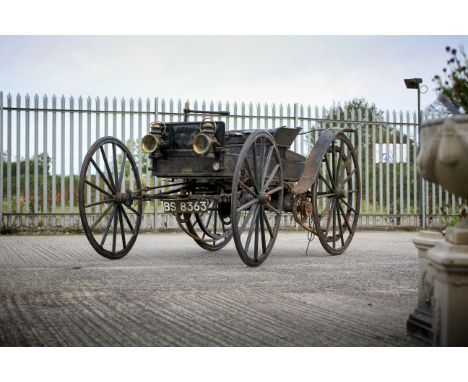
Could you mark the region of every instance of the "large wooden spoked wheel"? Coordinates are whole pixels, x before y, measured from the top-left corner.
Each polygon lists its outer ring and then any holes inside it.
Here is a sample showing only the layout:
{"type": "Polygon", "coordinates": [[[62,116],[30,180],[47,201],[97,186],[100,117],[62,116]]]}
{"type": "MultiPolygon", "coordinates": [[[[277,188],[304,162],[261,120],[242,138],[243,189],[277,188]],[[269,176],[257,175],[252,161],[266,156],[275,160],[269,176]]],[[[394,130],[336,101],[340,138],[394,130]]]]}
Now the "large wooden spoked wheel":
{"type": "Polygon", "coordinates": [[[127,147],[118,139],[111,137],[105,137],[98,140],[92,145],[84,159],[80,173],[79,190],[79,212],[84,231],[92,247],[101,255],[110,259],[118,259],[127,254],[135,243],[140,227],[142,216],[142,198],[134,198],[141,187],[141,183],[136,163],[127,147]]]}
{"type": "Polygon", "coordinates": [[[332,255],[338,255],[343,253],[349,245],[355,232],[357,226],[360,210],[361,191],[359,165],[354,148],[344,133],[338,133],[330,144],[322,159],[317,178],[312,187],[312,195],[313,207],[312,212],[316,233],[324,249],[332,255]]]}
{"type": "MultiPolygon", "coordinates": [[[[221,249],[227,245],[232,238],[231,220],[229,216],[230,210],[225,212],[225,202],[221,206],[217,201],[213,200],[209,205],[207,213],[180,214],[176,217],[179,225],[184,225],[181,229],[187,229],[188,233],[201,248],[211,251],[216,251],[221,249]]],[[[229,208],[229,204],[228,202],[227,208],[229,208]]]]}
{"type": "Polygon", "coordinates": [[[258,266],[264,262],[273,248],[278,232],[281,220],[284,193],[282,165],[278,148],[271,134],[263,130],[259,130],[252,133],[245,142],[239,155],[233,178],[231,209],[232,228],[234,241],[239,255],[245,264],[249,266],[258,266]]]}

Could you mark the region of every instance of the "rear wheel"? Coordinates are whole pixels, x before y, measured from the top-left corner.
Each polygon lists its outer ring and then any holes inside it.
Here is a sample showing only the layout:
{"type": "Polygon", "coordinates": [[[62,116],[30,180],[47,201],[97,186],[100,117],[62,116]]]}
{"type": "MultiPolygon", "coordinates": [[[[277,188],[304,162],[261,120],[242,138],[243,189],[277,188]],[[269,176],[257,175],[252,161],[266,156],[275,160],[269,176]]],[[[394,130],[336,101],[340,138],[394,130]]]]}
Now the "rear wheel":
{"type": "Polygon", "coordinates": [[[104,137],[95,142],[91,147],[84,159],[80,173],[78,200],[80,216],[83,228],[89,242],[98,253],[106,258],[117,259],[126,255],[135,243],[140,227],[142,215],[142,203],[141,198],[135,198],[137,191],[141,189],[141,183],[136,164],[128,148],[118,139],[111,137],[104,137]]]}
{"type": "Polygon", "coordinates": [[[359,166],[355,151],[350,141],[343,133],[339,133],[329,145],[328,149],[323,157],[317,178],[312,187],[312,201],[313,205],[312,212],[316,233],[324,249],[332,255],[342,254],[349,245],[355,233],[360,212],[360,205],[361,191],[359,166]]]}

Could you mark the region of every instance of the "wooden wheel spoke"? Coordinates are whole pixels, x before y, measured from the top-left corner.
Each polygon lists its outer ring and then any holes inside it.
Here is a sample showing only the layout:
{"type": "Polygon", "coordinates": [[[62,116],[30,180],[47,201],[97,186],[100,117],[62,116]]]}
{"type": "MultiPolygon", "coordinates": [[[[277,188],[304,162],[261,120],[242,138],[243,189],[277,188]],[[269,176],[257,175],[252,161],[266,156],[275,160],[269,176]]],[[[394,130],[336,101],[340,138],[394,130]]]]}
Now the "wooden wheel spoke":
{"type": "Polygon", "coordinates": [[[253,215],[255,211],[255,207],[250,209],[246,217],[245,217],[239,230],[239,235],[243,235],[242,234],[249,221],[253,215]]]}
{"type": "Polygon", "coordinates": [[[104,174],[98,166],[96,162],[95,162],[93,158],[89,159],[101,177],[104,182],[112,193],[115,193],[115,191],[114,187],[108,180],[104,174]]]}
{"type": "Polygon", "coordinates": [[[348,220],[346,215],[343,210],[341,205],[338,202],[338,207],[344,220],[346,226],[350,233],[352,233],[352,231],[348,220]]]}
{"type": "Polygon", "coordinates": [[[282,190],[283,188],[283,186],[278,186],[273,189],[266,192],[264,193],[267,195],[271,195],[276,193],[282,190]]]}
{"type": "Polygon", "coordinates": [[[339,145],[338,154],[338,160],[336,168],[337,171],[339,168],[339,166],[341,162],[343,151],[344,146],[341,142],[339,145]]]}
{"type": "Polygon", "coordinates": [[[217,223],[218,217],[218,213],[216,210],[214,213],[214,230],[213,232],[216,237],[217,223]]]}
{"type": "Polygon", "coordinates": [[[112,209],[113,204],[109,204],[103,212],[98,218],[98,219],[94,221],[92,225],[89,227],[92,229],[94,229],[97,225],[107,213],[110,209],[111,207],[112,209]]]}
{"type": "Polygon", "coordinates": [[[113,200],[111,199],[106,199],[108,198],[105,199],[101,201],[94,202],[86,205],[83,207],[87,208],[102,204],[111,202],[113,200]]]}
{"type": "Polygon", "coordinates": [[[113,195],[112,195],[100,187],[91,182],[87,179],[86,178],[85,183],[102,193],[106,195],[110,198],[113,198],[113,195]]]}
{"type": "Polygon", "coordinates": [[[324,211],[328,209],[327,213],[328,213],[327,218],[326,231],[325,231],[328,235],[329,228],[330,230],[331,218],[333,214],[333,208],[335,203],[335,199],[330,199],[330,202],[327,207],[324,211]]]}
{"type": "Polygon", "coordinates": [[[328,159],[328,157],[326,153],[325,155],[325,160],[326,168],[329,178],[330,181],[333,186],[332,188],[329,184],[328,185],[325,178],[325,177],[322,176],[322,180],[326,183],[330,189],[330,190],[334,190],[334,182],[333,177],[328,159]]]}
{"type": "Polygon", "coordinates": [[[275,237],[274,236],[273,231],[271,227],[270,223],[268,219],[268,217],[264,209],[263,208],[262,214],[263,212],[263,216],[265,223],[265,224],[269,232],[271,238],[275,237]]]}
{"type": "Polygon", "coordinates": [[[252,171],[249,163],[246,157],[244,161],[245,165],[245,169],[246,167],[248,174],[249,172],[249,177],[251,178],[253,187],[254,187],[256,193],[258,194],[259,192],[259,188],[257,184],[256,180],[252,171]]]}
{"type": "Polygon", "coordinates": [[[113,209],[103,233],[103,237],[102,237],[100,245],[103,246],[106,240],[110,227],[111,224],[114,219],[114,218],[116,211],[116,207],[117,206],[113,205],[113,209]]]}
{"type": "Polygon", "coordinates": [[[260,228],[261,240],[262,250],[262,254],[266,252],[266,246],[265,231],[264,212],[265,214],[263,205],[262,207],[261,205],[261,210],[260,215],[258,218],[258,219],[260,222],[260,228]]]}
{"type": "MultiPolygon", "coordinates": [[[[116,246],[117,228],[117,219],[114,214],[113,234],[112,249],[112,253],[116,253],[116,246]]],[[[117,207],[115,207],[114,210],[115,212],[117,209],[117,207]]]]}
{"type": "Polygon", "coordinates": [[[265,180],[267,172],[269,167],[269,162],[270,164],[272,154],[274,149],[274,146],[270,146],[265,162],[264,167],[262,174],[262,181],[261,179],[262,185],[265,180]]]}
{"type": "Polygon", "coordinates": [[[266,149],[265,143],[265,139],[261,139],[261,150],[259,168],[259,184],[263,184],[264,179],[263,175],[265,166],[265,147],[266,149]]]}
{"type": "Polygon", "coordinates": [[[250,201],[237,208],[237,213],[238,213],[250,207],[259,201],[256,199],[254,199],[250,201]]]}
{"type": "Polygon", "coordinates": [[[281,211],[280,211],[274,207],[270,204],[267,204],[265,205],[267,209],[271,210],[273,212],[277,215],[281,215],[281,211]]]}
{"type": "Polygon", "coordinates": [[[121,165],[120,172],[117,182],[116,187],[116,191],[120,190],[122,181],[125,177],[125,173],[126,157],[126,153],[124,153],[122,157],[122,161],[121,165]]]}
{"type": "Polygon", "coordinates": [[[121,205],[126,207],[127,207],[127,208],[138,216],[140,216],[140,213],[136,210],[130,205],[124,204],[121,205]]]}
{"type": "Polygon", "coordinates": [[[329,198],[327,202],[326,203],[325,207],[320,213],[320,221],[322,220],[324,215],[327,214],[328,216],[330,210],[333,199],[334,198],[329,198]]]}
{"type": "Polygon", "coordinates": [[[107,156],[103,148],[103,146],[100,147],[101,154],[103,158],[107,173],[108,173],[109,178],[110,182],[113,186],[114,191],[115,193],[115,184],[110,167],[108,161],[107,156]]]}
{"type": "MultiPolygon", "coordinates": [[[[349,153],[348,154],[345,158],[345,160],[341,163],[343,163],[341,167],[340,169],[339,167],[339,179],[341,179],[344,175],[346,169],[348,168],[349,160],[352,159],[352,155],[353,154],[349,153]]],[[[344,181],[343,183],[345,183],[344,181]]]]}
{"type": "Polygon", "coordinates": [[[247,186],[241,181],[239,181],[239,186],[250,194],[254,197],[257,197],[257,195],[247,186]]]}
{"type": "Polygon", "coordinates": [[[114,176],[114,187],[117,191],[117,185],[116,183],[118,179],[118,169],[117,162],[116,145],[114,144],[112,144],[113,158],[114,176]]]}
{"type": "Polygon", "coordinates": [[[270,174],[262,189],[262,193],[263,191],[264,193],[269,186],[277,172],[280,167],[280,165],[281,164],[277,163],[270,174]]]}
{"type": "Polygon", "coordinates": [[[331,210],[332,217],[333,223],[333,248],[335,248],[336,244],[335,245],[336,239],[336,215],[335,213],[336,199],[334,199],[334,204],[332,209],[331,210]]]}
{"type": "Polygon", "coordinates": [[[199,225],[202,230],[202,225],[206,226],[204,227],[209,227],[210,222],[214,212],[212,211],[214,210],[210,210],[206,224],[203,224],[201,220],[198,222],[198,226],[199,225]]]}
{"type": "Polygon", "coordinates": [[[328,182],[325,178],[321,173],[320,171],[318,174],[318,175],[321,180],[322,180],[329,190],[329,191],[333,191],[334,189],[328,182]]]}
{"type": "Polygon", "coordinates": [[[333,186],[336,187],[336,178],[335,153],[335,141],[333,141],[332,144],[332,152],[331,154],[332,158],[332,162],[331,166],[332,170],[332,176],[331,181],[333,186]]]}
{"type": "Polygon", "coordinates": [[[336,172],[338,181],[339,181],[340,177],[341,170],[340,165],[342,161],[342,159],[344,144],[342,143],[341,142],[340,147],[338,154],[338,159],[336,168],[336,172]]]}
{"type": "Polygon", "coordinates": [[[120,206],[118,206],[119,220],[121,235],[122,242],[123,248],[124,249],[126,248],[126,244],[125,231],[123,222],[122,209],[124,209],[120,206]]]}
{"type": "Polygon", "coordinates": [[[350,209],[356,214],[357,214],[356,210],[346,201],[343,199],[341,199],[342,202],[346,204],[346,206],[350,209]]]}
{"type": "Polygon", "coordinates": [[[126,222],[132,233],[133,234],[135,234],[133,226],[127,214],[122,206],[120,206],[123,216],[126,222]]]}
{"type": "Polygon", "coordinates": [[[261,185],[259,177],[259,172],[257,160],[256,147],[256,142],[254,142],[254,144],[252,146],[252,155],[254,174],[256,183],[258,187],[259,189],[261,185]]]}
{"type": "Polygon", "coordinates": [[[337,202],[335,206],[336,215],[338,220],[338,225],[340,233],[340,237],[342,245],[343,246],[345,245],[344,240],[344,235],[342,229],[343,228],[342,225],[340,214],[338,210],[339,208],[339,202],[337,202]]]}
{"type": "MultiPolygon", "coordinates": [[[[257,216],[255,220],[255,230],[254,249],[254,261],[258,261],[258,253],[259,235],[259,213],[257,213],[257,216]]],[[[258,209],[261,210],[261,206],[259,206],[258,209]]]]}
{"type": "Polygon", "coordinates": [[[317,192],[317,197],[319,198],[326,197],[330,197],[335,195],[335,193],[319,192],[317,192]]]}
{"type": "Polygon", "coordinates": [[[254,232],[257,220],[258,210],[259,212],[259,206],[257,205],[254,207],[255,209],[253,216],[252,222],[250,226],[248,234],[246,243],[244,249],[247,254],[249,249],[249,248],[253,232],[254,232]]]}
{"type": "MultiPolygon", "coordinates": [[[[345,184],[349,181],[352,175],[356,172],[356,168],[355,168],[352,170],[351,171],[343,181],[342,183],[345,184]]],[[[344,174],[344,171],[343,172],[344,174]]]]}

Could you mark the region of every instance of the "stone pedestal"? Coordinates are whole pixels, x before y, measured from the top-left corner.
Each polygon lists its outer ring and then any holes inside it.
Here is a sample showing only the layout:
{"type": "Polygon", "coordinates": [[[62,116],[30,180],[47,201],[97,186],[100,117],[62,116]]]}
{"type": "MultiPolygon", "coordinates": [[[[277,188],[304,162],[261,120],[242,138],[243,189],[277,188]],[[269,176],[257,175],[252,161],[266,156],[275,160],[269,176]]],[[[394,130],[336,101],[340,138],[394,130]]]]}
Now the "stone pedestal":
{"type": "Polygon", "coordinates": [[[442,233],[430,231],[423,231],[414,238],[413,242],[418,250],[418,301],[417,306],[407,321],[407,330],[408,334],[432,345],[433,338],[432,321],[432,313],[431,302],[433,293],[434,279],[432,268],[427,257],[427,251],[435,246],[435,244],[444,240],[442,233]]]}
{"type": "MultiPolygon", "coordinates": [[[[433,344],[437,346],[468,346],[468,242],[464,243],[468,236],[459,232],[450,232],[451,229],[447,229],[447,236],[453,241],[462,241],[456,243],[445,241],[437,243],[433,248],[428,251],[427,256],[434,275],[434,291],[432,300],[433,322],[433,344]]],[[[460,229],[455,227],[453,229],[460,229]]]]}

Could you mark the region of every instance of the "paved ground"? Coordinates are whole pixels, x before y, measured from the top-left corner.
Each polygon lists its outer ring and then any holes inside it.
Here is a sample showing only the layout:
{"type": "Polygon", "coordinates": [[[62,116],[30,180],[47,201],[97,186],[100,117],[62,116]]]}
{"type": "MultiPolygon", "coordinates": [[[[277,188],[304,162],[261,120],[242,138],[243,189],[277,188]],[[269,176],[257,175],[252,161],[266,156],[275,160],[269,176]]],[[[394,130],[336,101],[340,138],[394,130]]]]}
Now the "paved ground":
{"type": "Polygon", "coordinates": [[[391,232],[358,232],[345,255],[335,257],[325,256],[318,241],[312,241],[309,256],[305,256],[306,234],[281,232],[273,253],[260,268],[246,268],[238,257],[233,242],[217,253],[210,253],[201,249],[187,236],[180,234],[141,234],[131,253],[121,260],[110,261],[95,254],[84,236],[0,236],[0,345],[7,346],[308,346],[405,346],[422,344],[407,337],[405,328],[406,320],[416,303],[417,256],[411,240],[415,233],[391,232]]]}

